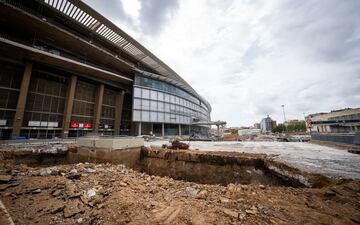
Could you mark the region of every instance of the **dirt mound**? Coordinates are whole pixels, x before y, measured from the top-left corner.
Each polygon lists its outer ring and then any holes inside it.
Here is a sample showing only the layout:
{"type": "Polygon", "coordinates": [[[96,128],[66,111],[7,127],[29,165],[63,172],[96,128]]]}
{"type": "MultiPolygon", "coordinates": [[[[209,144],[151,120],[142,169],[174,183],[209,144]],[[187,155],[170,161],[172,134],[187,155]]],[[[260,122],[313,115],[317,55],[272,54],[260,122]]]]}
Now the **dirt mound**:
{"type": "Polygon", "coordinates": [[[0,172],[4,176],[4,183],[0,184],[0,195],[3,202],[16,224],[188,224],[358,224],[360,220],[359,210],[360,206],[360,181],[350,181],[321,188],[299,188],[259,185],[253,185],[229,184],[225,186],[202,184],[175,180],[168,177],[151,176],[128,168],[122,165],[80,163],[78,164],[60,165],[49,167],[29,167],[25,165],[8,165],[1,168],[0,172]],[[74,174],[79,174],[74,180],[70,177],[74,174]]]}

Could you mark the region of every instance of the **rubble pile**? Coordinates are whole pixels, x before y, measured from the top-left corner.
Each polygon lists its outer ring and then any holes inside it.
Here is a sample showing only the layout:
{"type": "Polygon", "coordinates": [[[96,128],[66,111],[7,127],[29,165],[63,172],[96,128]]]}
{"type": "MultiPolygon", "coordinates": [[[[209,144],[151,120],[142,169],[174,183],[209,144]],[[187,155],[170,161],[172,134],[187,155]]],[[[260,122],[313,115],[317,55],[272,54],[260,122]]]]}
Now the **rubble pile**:
{"type": "Polygon", "coordinates": [[[6,152],[19,153],[17,154],[25,153],[29,153],[29,152],[37,154],[45,153],[52,154],[59,154],[66,153],[68,150],[68,143],[60,143],[56,142],[52,143],[46,143],[36,142],[31,144],[27,143],[18,143],[1,146],[1,151],[6,152]]]}
{"type": "Polygon", "coordinates": [[[128,168],[122,165],[83,163],[78,164],[60,165],[48,167],[29,167],[25,165],[12,165],[0,166],[0,197],[16,224],[188,224],[334,224],[357,224],[360,220],[359,210],[360,206],[360,181],[349,181],[329,187],[319,189],[307,188],[278,187],[262,185],[250,185],[230,184],[226,186],[200,184],[176,180],[166,177],[151,176],[128,168]]]}
{"type": "Polygon", "coordinates": [[[179,139],[175,139],[170,141],[171,145],[167,145],[165,144],[161,147],[164,148],[178,150],[185,150],[189,149],[189,144],[187,144],[183,142],[182,143],[179,139]]]}

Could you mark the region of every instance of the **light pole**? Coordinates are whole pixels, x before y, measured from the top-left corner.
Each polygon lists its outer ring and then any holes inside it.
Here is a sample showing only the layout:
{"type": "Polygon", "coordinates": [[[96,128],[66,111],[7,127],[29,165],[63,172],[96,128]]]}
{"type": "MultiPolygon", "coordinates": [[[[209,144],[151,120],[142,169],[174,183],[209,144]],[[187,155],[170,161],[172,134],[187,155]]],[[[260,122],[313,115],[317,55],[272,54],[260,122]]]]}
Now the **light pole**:
{"type": "Polygon", "coordinates": [[[285,105],[281,105],[283,111],[284,121],[284,125],[286,121],[285,111],[284,106],[285,108],[285,105]]]}
{"type": "Polygon", "coordinates": [[[283,111],[284,121],[284,125],[283,123],[285,130],[286,132],[287,130],[287,128],[285,122],[286,124],[285,108],[284,110],[285,105],[281,105],[283,111]]]}

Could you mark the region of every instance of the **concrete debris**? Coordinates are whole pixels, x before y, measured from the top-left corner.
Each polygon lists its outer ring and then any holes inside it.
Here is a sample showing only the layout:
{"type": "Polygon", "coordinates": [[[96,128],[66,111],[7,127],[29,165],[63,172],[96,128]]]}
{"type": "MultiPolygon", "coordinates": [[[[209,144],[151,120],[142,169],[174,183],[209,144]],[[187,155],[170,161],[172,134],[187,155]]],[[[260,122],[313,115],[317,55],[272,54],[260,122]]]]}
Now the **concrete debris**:
{"type": "Polygon", "coordinates": [[[208,191],[206,190],[202,190],[197,194],[196,198],[201,199],[206,199],[208,195],[208,191]]]}
{"type": "Polygon", "coordinates": [[[32,194],[36,194],[41,193],[41,189],[37,188],[37,189],[31,191],[32,194]]]}
{"type": "Polygon", "coordinates": [[[187,195],[187,196],[192,197],[198,194],[199,190],[196,189],[191,187],[187,187],[186,186],[185,191],[187,195]]]}
{"type": "Polygon", "coordinates": [[[56,167],[46,167],[48,168],[44,168],[40,169],[39,174],[40,176],[44,176],[57,175],[60,173],[58,168],[56,167]]]}
{"type": "Polygon", "coordinates": [[[254,215],[258,213],[258,209],[254,206],[253,206],[249,209],[244,211],[248,214],[250,214],[254,215]]]}
{"type": "Polygon", "coordinates": [[[185,143],[181,142],[177,139],[176,139],[171,142],[171,146],[168,146],[169,149],[182,149],[184,150],[189,149],[189,145],[185,143]]]}
{"type": "Polygon", "coordinates": [[[120,182],[119,185],[123,187],[126,187],[128,184],[124,182],[120,182]]]}
{"type": "Polygon", "coordinates": [[[229,209],[225,208],[224,207],[223,211],[226,215],[231,217],[238,218],[239,218],[239,213],[229,209]]]}
{"type": "Polygon", "coordinates": [[[89,189],[87,192],[87,197],[90,198],[94,196],[96,196],[96,190],[94,189],[89,189]]]}
{"type": "Polygon", "coordinates": [[[332,191],[333,190],[329,190],[325,192],[324,195],[326,197],[331,197],[336,196],[336,192],[332,191]]]}
{"type": "Polygon", "coordinates": [[[80,179],[81,175],[76,169],[72,169],[68,175],[66,176],[67,178],[72,180],[76,180],[80,179]]]}
{"type": "Polygon", "coordinates": [[[96,169],[91,168],[87,168],[86,167],[85,172],[90,173],[95,173],[96,171],[96,169]]]}
{"type": "Polygon", "coordinates": [[[64,212],[63,211],[65,207],[65,205],[61,205],[53,207],[50,211],[51,214],[55,214],[60,212],[64,212]]]}
{"type": "Polygon", "coordinates": [[[220,201],[222,204],[226,204],[230,203],[230,199],[222,197],[220,197],[220,201]]]}

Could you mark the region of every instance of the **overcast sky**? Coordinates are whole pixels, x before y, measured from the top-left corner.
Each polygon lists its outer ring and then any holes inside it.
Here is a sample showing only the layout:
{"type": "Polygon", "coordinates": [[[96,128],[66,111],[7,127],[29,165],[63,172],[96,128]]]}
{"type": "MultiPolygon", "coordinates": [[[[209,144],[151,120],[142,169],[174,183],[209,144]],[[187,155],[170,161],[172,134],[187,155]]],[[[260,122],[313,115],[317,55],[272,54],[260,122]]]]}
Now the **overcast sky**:
{"type": "Polygon", "coordinates": [[[280,122],[284,121],[281,106],[284,103],[287,119],[303,119],[303,113],[307,114],[349,107],[360,107],[360,0],[352,0],[209,0],[86,0],[86,2],[136,39],[184,78],[196,91],[210,102],[213,110],[211,115],[213,120],[226,120],[229,126],[251,125],[267,115],[280,122]]]}

